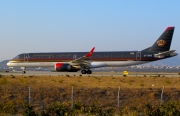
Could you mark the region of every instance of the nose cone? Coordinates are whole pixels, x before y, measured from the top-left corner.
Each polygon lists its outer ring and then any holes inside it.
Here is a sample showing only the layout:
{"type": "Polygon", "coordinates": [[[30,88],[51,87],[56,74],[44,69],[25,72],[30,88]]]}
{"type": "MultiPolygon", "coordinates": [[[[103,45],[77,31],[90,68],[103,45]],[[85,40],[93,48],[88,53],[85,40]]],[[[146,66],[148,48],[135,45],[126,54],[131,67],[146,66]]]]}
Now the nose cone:
{"type": "Polygon", "coordinates": [[[10,60],[7,64],[7,66],[11,66],[10,60]]]}

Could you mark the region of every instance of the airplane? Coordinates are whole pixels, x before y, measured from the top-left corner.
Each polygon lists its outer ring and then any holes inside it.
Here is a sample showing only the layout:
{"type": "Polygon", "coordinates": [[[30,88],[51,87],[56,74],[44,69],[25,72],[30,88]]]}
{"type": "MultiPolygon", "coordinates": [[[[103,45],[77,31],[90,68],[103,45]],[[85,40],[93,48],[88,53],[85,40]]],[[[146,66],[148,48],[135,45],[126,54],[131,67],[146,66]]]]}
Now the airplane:
{"type": "Polygon", "coordinates": [[[54,67],[56,71],[61,72],[61,71],[74,72],[81,70],[82,75],[83,74],[90,74],[92,73],[91,69],[93,68],[108,67],[119,67],[126,66],[137,65],[154,61],[172,57],[178,55],[175,51],[176,50],[170,50],[171,43],[173,35],[174,29],[176,27],[167,27],[165,31],[162,34],[152,46],[140,51],[120,51],[94,52],[95,48],[94,46],[88,53],[86,52],[69,52],[39,53],[23,53],[18,55],[8,62],[7,65],[10,67],[21,67],[23,75],[24,74],[26,73],[26,68],[29,67],[54,67]]]}

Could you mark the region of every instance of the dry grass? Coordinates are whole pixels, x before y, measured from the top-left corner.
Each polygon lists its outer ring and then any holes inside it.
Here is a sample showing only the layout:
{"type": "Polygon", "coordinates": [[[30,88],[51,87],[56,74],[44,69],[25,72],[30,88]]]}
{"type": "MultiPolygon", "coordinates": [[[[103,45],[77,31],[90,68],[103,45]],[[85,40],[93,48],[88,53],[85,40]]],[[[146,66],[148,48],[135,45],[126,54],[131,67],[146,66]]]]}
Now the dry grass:
{"type": "Polygon", "coordinates": [[[155,77],[143,76],[139,77],[133,76],[135,77],[111,76],[71,76],[67,75],[63,76],[62,75],[58,76],[33,76],[35,75],[29,76],[24,75],[20,76],[9,75],[11,76],[2,76],[0,79],[0,101],[5,102],[11,100],[18,105],[21,102],[28,102],[28,86],[31,87],[31,93],[32,103],[35,107],[37,112],[41,109],[43,104],[47,105],[54,102],[58,101],[63,102],[71,102],[71,87],[74,86],[74,100],[82,103],[86,105],[90,105],[94,102],[100,102],[104,108],[111,107],[117,107],[117,92],[119,85],[121,88],[120,99],[121,108],[142,107],[146,103],[151,103],[152,105],[160,103],[160,98],[162,86],[165,86],[164,95],[164,101],[175,101],[180,100],[180,77],[155,77]]]}
{"type": "Polygon", "coordinates": [[[160,88],[164,85],[167,88],[180,88],[180,78],[178,77],[142,77],[144,76],[138,77],[125,77],[119,76],[121,77],[105,76],[67,76],[69,75],[61,76],[22,76],[14,76],[14,78],[12,78],[12,74],[11,76],[4,76],[1,78],[0,79],[0,84],[1,86],[17,84],[17,85],[36,86],[36,87],[47,86],[66,87],[70,87],[72,86],[79,87],[96,88],[94,87],[102,88],[106,88],[108,87],[113,88],[117,88],[120,86],[123,88],[160,88]]]}

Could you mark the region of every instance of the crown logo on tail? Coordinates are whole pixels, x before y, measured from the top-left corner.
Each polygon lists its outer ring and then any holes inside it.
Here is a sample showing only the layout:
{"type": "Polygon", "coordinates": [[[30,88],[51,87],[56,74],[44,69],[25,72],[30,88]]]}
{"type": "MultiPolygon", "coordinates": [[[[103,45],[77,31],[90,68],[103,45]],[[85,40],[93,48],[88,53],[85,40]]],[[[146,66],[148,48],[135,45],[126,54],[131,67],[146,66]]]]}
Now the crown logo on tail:
{"type": "Polygon", "coordinates": [[[166,41],[165,41],[161,39],[162,40],[158,40],[157,43],[158,46],[164,46],[166,43],[166,41]]]}

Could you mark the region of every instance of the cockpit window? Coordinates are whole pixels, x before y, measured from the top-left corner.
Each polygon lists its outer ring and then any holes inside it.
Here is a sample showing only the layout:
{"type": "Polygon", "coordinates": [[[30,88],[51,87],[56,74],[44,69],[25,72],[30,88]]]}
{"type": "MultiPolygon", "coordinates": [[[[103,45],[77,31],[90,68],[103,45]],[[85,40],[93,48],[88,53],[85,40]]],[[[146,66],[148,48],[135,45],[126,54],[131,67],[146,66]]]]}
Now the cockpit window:
{"type": "Polygon", "coordinates": [[[14,59],[19,59],[19,55],[13,58],[14,59]]]}

